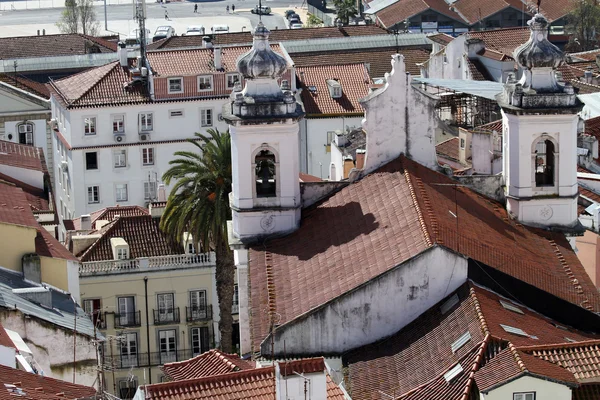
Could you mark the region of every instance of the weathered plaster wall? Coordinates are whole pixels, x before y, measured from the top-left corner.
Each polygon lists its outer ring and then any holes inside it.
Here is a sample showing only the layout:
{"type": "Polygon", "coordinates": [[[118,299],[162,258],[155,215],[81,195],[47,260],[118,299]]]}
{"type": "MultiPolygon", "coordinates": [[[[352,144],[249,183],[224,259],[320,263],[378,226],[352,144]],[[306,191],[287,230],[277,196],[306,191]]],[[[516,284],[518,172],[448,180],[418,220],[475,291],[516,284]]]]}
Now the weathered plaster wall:
{"type": "Polygon", "coordinates": [[[302,201],[302,207],[305,208],[334,193],[341,189],[349,184],[349,182],[302,182],[300,186],[302,201]]]}
{"type": "MultiPolygon", "coordinates": [[[[74,341],[72,332],[35,318],[27,317],[18,311],[10,310],[1,310],[0,315],[0,320],[5,328],[15,331],[20,335],[32,351],[35,360],[43,370],[45,376],[72,382],[73,378],[74,341]]],[[[75,343],[76,383],[89,386],[94,384],[97,376],[95,348],[90,337],[78,334],[75,343]]]]}
{"type": "Polygon", "coordinates": [[[535,399],[562,400],[571,400],[572,396],[571,389],[565,385],[529,376],[524,376],[497,388],[487,393],[480,395],[481,400],[500,400],[513,399],[513,394],[518,393],[535,392],[535,399]]]}
{"type": "Polygon", "coordinates": [[[464,59],[464,52],[466,35],[461,35],[453,40],[446,46],[444,50],[440,51],[432,56],[428,61],[427,68],[427,78],[444,79],[466,79],[466,71],[464,68],[465,64],[462,60],[464,59]]]}
{"type": "Polygon", "coordinates": [[[435,100],[413,87],[411,76],[405,69],[404,59],[402,55],[394,55],[392,62],[392,72],[386,75],[386,82],[385,86],[361,100],[366,116],[363,122],[363,127],[366,133],[367,143],[367,150],[363,174],[367,174],[403,154],[428,167],[434,167],[436,163],[435,142],[435,114],[433,110],[435,100]]]}
{"type": "MultiPolygon", "coordinates": [[[[401,329],[466,281],[467,277],[467,260],[444,248],[435,246],[352,291],[304,315],[277,328],[275,332],[274,345],[275,356],[283,356],[285,343],[286,355],[327,354],[338,354],[356,347],[361,346],[391,335],[401,329]]],[[[262,354],[271,354],[271,340],[268,336],[262,344],[262,354]]]]}
{"type": "Polygon", "coordinates": [[[455,176],[454,178],[458,181],[460,185],[464,185],[477,192],[500,202],[505,202],[503,175],[472,175],[470,176],[455,176]]]}
{"type": "Polygon", "coordinates": [[[18,272],[22,272],[22,256],[29,253],[35,253],[35,238],[38,232],[33,228],[22,226],[0,223],[0,236],[2,240],[3,247],[0,253],[0,266],[18,272]]]}

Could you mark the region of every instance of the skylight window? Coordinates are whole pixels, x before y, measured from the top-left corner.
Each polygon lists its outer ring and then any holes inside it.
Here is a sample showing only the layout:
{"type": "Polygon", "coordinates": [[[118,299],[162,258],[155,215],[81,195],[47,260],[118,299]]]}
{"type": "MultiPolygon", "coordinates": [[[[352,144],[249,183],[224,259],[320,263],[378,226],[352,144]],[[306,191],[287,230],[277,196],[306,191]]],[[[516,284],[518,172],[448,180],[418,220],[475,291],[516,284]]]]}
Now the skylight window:
{"type": "Polygon", "coordinates": [[[452,296],[440,306],[440,310],[442,314],[445,314],[457,304],[458,304],[459,300],[458,296],[459,295],[455,294],[452,296]]]}
{"type": "Polygon", "coordinates": [[[453,379],[459,375],[463,370],[463,369],[460,363],[454,367],[444,374],[444,379],[449,383],[453,379]]]}
{"type": "Polygon", "coordinates": [[[521,336],[527,337],[531,337],[526,332],[519,328],[516,328],[511,326],[500,324],[500,325],[506,332],[521,336]]]}
{"type": "Polygon", "coordinates": [[[565,337],[564,339],[569,342],[572,343],[576,342],[577,341],[573,339],[568,337],[565,337]]]}
{"type": "Polygon", "coordinates": [[[451,346],[452,352],[454,353],[466,344],[471,338],[471,334],[467,330],[467,332],[457,339],[451,346]]]}
{"type": "Polygon", "coordinates": [[[506,309],[523,315],[524,313],[521,309],[517,307],[512,304],[502,300],[500,300],[501,305],[506,309]]]}

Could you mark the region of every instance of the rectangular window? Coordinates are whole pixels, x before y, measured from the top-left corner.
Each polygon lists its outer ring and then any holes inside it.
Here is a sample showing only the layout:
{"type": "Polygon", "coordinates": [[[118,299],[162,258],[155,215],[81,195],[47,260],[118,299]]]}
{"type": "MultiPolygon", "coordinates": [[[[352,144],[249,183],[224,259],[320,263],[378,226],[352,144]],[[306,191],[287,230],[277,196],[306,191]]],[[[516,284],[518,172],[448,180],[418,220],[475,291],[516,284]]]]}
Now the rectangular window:
{"type": "Polygon", "coordinates": [[[523,392],[521,393],[513,393],[513,400],[535,400],[536,398],[536,393],[534,392],[523,392]]]}
{"type": "Polygon", "coordinates": [[[83,301],[83,306],[84,310],[90,317],[96,326],[99,326],[99,322],[101,322],[101,299],[87,299],[83,301]]]}
{"type": "Polygon", "coordinates": [[[144,132],[153,130],[153,117],[152,113],[140,113],[139,116],[139,129],[144,132]]]}
{"type": "MultiPolygon", "coordinates": [[[[137,379],[130,380],[128,379],[119,381],[119,398],[124,400],[128,400],[133,398],[137,390],[137,379]]],[[[135,365],[137,367],[137,361],[135,365]]]]}
{"type": "Polygon", "coordinates": [[[159,331],[159,338],[160,360],[160,364],[176,361],[176,330],[172,329],[173,330],[165,330],[159,331]]]}
{"type": "Polygon", "coordinates": [[[208,127],[213,125],[213,110],[211,109],[202,109],[200,110],[201,122],[201,126],[204,127],[208,127]]]}
{"type": "Polygon", "coordinates": [[[169,116],[172,118],[183,117],[184,115],[184,111],[182,110],[173,110],[169,111],[169,116]]]}
{"type": "Polygon", "coordinates": [[[174,314],[174,293],[164,293],[162,294],[157,294],[158,314],[158,321],[163,322],[175,321],[174,314]]]}
{"type": "Polygon", "coordinates": [[[127,184],[116,184],[115,187],[116,197],[116,201],[119,202],[127,201],[128,197],[127,184]]]}
{"type": "Polygon", "coordinates": [[[120,326],[135,326],[138,321],[136,321],[135,300],[133,296],[126,296],[124,297],[118,297],[118,322],[120,326]]]}
{"type": "Polygon", "coordinates": [[[86,165],[86,170],[97,170],[98,168],[98,161],[97,152],[87,152],[89,153],[85,153],[86,165]]]}
{"type": "Polygon", "coordinates": [[[90,186],[87,188],[88,194],[88,202],[89,204],[98,203],[100,202],[99,193],[99,186],[90,186]]]}
{"type": "Polygon", "coordinates": [[[462,138],[460,140],[460,148],[463,149],[465,148],[465,140],[466,139],[462,138]]]}
{"type": "Polygon", "coordinates": [[[121,149],[117,150],[113,150],[114,167],[117,168],[121,168],[126,167],[126,150],[124,149],[121,149]]]}
{"type": "Polygon", "coordinates": [[[183,78],[169,78],[168,81],[168,92],[169,94],[182,93],[183,91],[183,78]]]}
{"type": "MultiPolygon", "coordinates": [[[[124,333],[120,336],[122,337],[121,344],[120,352],[121,358],[121,368],[125,368],[134,367],[138,365],[137,358],[138,353],[137,334],[133,332],[124,333]]],[[[134,396],[132,395],[128,397],[120,397],[124,399],[127,398],[131,398],[134,396]]]]}
{"type": "Polygon", "coordinates": [[[157,184],[156,182],[148,181],[149,182],[144,182],[144,199],[147,200],[153,200],[156,198],[156,194],[157,184]]]}
{"type": "Polygon", "coordinates": [[[142,162],[143,166],[154,165],[154,148],[149,147],[151,148],[142,148],[142,162]]]}
{"type": "Polygon", "coordinates": [[[121,248],[117,248],[117,259],[120,260],[125,260],[129,259],[128,253],[128,249],[125,247],[119,247],[121,248]]]}
{"type": "Polygon", "coordinates": [[[195,321],[196,320],[206,319],[207,317],[206,290],[197,290],[195,291],[190,291],[190,301],[191,319],[195,321]]]}
{"type": "Polygon", "coordinates": [[[191,345],[192,351],[194,356],[201,354],[209,350],[209,331],[208,327],[197,327],[191,329],[191,335],[190,333],[191,341],[191,345]]]}
{"type": "Polygon", "coordinates": [[[19,144],[33,145],[33,133],[34,125],[31,123],[23,123],[19,125],[18,124],[19,144]]]}
{"type": "Polygon", "coordinates": [[[84,134],[87,135],[96,135],[96,117],[88,117],[84,118],[84,134]]]}
{"type": "Polygon", "coordinates": [[[124,122],[125,116],[123,115],[116,115],[114,116],[113,117],[113,133],[124,133],[125,131],[124,126],[124,122]]]}
{"type": "Polygon", "coordinates": [[[212,90],[213,85],[212,84],[212,76],[207,75],[205,76],[198,76],[197,80],[198,84],[198,91],[207,91],[212,90]]]}
{"type": "Polygon", "coordinates": [[[226,79],[227,79],[226,83],[227,85],[227,89],[232,89],[235,87],[236,83],[240,82],[240,75],[236,73],[234,74],[227,74],[226,79]]]}
{"type": "Polygon", "coordinates": [[[238,314],[239,312],[239,288],[237,284],[235,284],[234,287],[234,292],[232,310],[232,314],[238,314]]]}

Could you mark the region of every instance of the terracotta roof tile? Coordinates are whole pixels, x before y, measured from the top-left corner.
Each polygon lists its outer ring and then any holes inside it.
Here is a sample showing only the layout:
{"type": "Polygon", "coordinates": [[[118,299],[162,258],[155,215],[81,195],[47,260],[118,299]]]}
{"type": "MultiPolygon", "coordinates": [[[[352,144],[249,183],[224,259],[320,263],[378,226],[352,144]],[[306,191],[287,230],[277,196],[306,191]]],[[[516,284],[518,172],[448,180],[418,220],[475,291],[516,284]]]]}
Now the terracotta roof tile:
{"type": "MultiPolygon", "coordinates": [[[[90,214],[92,229],[95,229],[95,223],[99,220],[105,220],[111,222],[118,216],[122,217],[137,216],[149,215],[148,209],[136,205],[128,206],[118,206],[107,207],[96,211],[90,214]]],[[[71,220],[73,230],[81,230],[81,217],[71,220]]]]}
{"type": "Polygon", "coordinates": [[[344,393],[340,387],[334,382],[333,381],[329,375],[326,376],[327,392],[327,400],[347,400],[347,399],[344,393]]]}
{"type": "Polygon", "coordinates": [[[13,400],[17,399],[30,400],[54,400],[77,399],[94,396],[96,392],[94,388],[39,375],[1,365],[0,366],[0,400],[13,400]],[[17,388],[12,389],[6,385],[13,385],[17,388]]]}
{"type": "Polygon", "coordinates": [[[38,255],[53,258],[59,258],[74,261],[80,261],[66,248],[53,236],[44,228],[42,226],[38,231],[37,235],[35,239],[36,252],[38,255]]]}
{"type": "Polygon", "coordinates": [[[505,348],[496,356],[490,360],[480,369],[475,374],[475,380],[480,391],[484,391],[500,382],[503,382],[523,372],[516,362],[513,354],[509,348],[505,348]]]}
{"type": "Polygon", "coordinates": [[[437,155],[446,158],[457,161],[459,160],[459,144],[460,140],[458,137],[454,137],[447,140],[436,145],[436,151],[437,155]]]}
{"type": "Polygon", "coordinates": [[[120,217],[97,232],[103,236],[95,242],[82,254],[78,255],[82,262],[110,260],[114,259],[110,242],[110,238],[123,238],[129,246],[129,250],[130,258],[148,257],[183,254],[184,250],[181,243],[172,241],[168,236],[159,229],[159,220],[148,215],[120,217]]]}
{"type": "Polygon", "coordinates": [[[359,63],[366,64],[371,78],[381,78],[387,73],[391,72],[391,58],[393,54],[399,53],[404,56],[407,71],[414,75],[420,75],[420,69],[417,64],[423,63],[429,59],[430,54],[428,50],[415,48],[402,48],[398,49],[394,48],[381,48],[339,51],[296,53],[291,53],[290,56],[293,60],[296,67],[301,67],[319,65],[339,65],[359,63]]]}
{"type": "Polygon", "coordinates": [[[45,191],[36,187],[27,184],[7,175],[0,173],[0,181],[8,182],[22,189],[28,202],[30,206],[33,211],[46,211],[50,210],[49,196],[45,191]]]}
{"type": "MultiPolygon", "coordinates": [[[[557,20],[566,16],[571,10],[574,6],[575,0],[563,0],[561,1],[552,1],[542,2],[540,6],[540,12],[551,22],[557,20]]],[[[521,0],[530,6],[531,9],[537,9],[537,1],[533,0],[521,0]]]]}
{"type": "Polygon", "coordinates": [[[467,33],[469,38],[481,38],[485,43],[486,49],[494,50],[503,54],[511,58],[515,49],[529,39],[530,35],[530,31],[528,27],[519,28],[512,28],[482,31],[472,31],[467,33]]]}
{"type": "Polygon", "coordinates": [[[580,195],[582,195],[597,203],[600,203],[600,195],[580,185],[579,187],[579,191],[580,195]]]}
{"type": "Polygon", "coordinates": [[[42,148],[0,140],[0,164],[21,168],[39,171],[44,173],[48,173],[46,166],[42,148]]]}
{"type": "Polygon", "coordinates": [[[483,81],[489,81],[493,80],[487,69],[480,60],[476,59],[467,59],[467,63],[472,80],[483,81]]]}
{"type": "Polygon", "coordinates": [[[0,345],[2,346],[16,349],[15,345],[4,329],[1,323],[0,325],[0,345]]]}
{"type": "Polygon", "coordinates": [[[568,54],[569,56],[595,62],[598,55],[600,55],[600,49],[593,49],[595,50],[584,51],[586,52],[570,53],[568,54]]]}
{"type": "Polygon", "coordinates": [[[200,400],[204,399],[217,400],[275,400],[275,367],[266,367],[235,372],[227,374],[194,379],[149,385],[145,385],[146,400],[158,399],[163,400],[172,400],[191,399],[200,400]]]}
{"type": "Polygon", "coordinates": [[[309,174],[302,173],[299,173],[299,176],[300,182],[320,182],[324,181],[320,178],[309,174]]]}
{"type": "Polygon", "coordinates": [[[237,355],[224,353],[218,350],[213,349],[188,360],[180,362],[176,362],[164,364],[162,368],[164,373],[172,380],[177,381],[220,375],[232,372],[243,370],[254,369],[253,362],[242,360],[237,355]]]}
{"type": "Polygon", "coordinates": [[[495,131],[501,134],[502,134],[503,130],[503,124],[502,119],[494,121],[493,121],[489,123],[477,126],[474,130],[477,131],[491,132],[495,131]]]}
{"type": "Polygon", "coordinates": [[[443,0],[400,0],[376,13],[378,19],[380,20],[384,27],[389,28],[398,23],[402,22],[406,19],[421,13],[422,12],[431,9],[450,18],[460,22],[465,22],[463,18],[456,12],[449,8],[447,3],[443,0]]]}
{"type": "Polygon", "coordinates": [[[595,400],[600,399],[600,384],[584,384],[579,387],[573,390],[573,395],[572,400],[595,400]]]}
{"type": "Polygon", "coordinates": [[[600,85],[597,85],[585,82],[577,79],[574,79],[569,82],[573,85],[572,86],[576,88],[576,93],[579,94],[589,94],[596,93],[600,92],[600,85]]]}
{"type": "Polygon", "coordinates": [[[103,39],[81,34],[59,34],[54,35],[29,36],[0,38],[0,59],[8,59],[29,58],[74,55],[82,55],[90,53],[90,45],[97,47],[98,52],[105,53],[117,52],[117,44],[103,39]]]}
{"type": "Polygon", "coordinates": [[[478,23],[480,19],[486,18],[496,13],[511,7],[521,12],[523,3],[519,0],[458,0],[451,5],[465,18],[469,25],[472,25],[478,23]]]}
{"type": "Polygon", "coordinates": [[[445,46],[453,40],[454,40],[454,37],[449,35],[445,33],[437,33],[433,34],[427,35],[427,38],[437,43],[445,46]]]}
{"type": "Polygon", "coordinates": [[[279,362],[280,375],[287,376],[294,375],[294,373],[302,374],[319,373],[323,373],[325,370],[325,363],[324,358],[321,357],[317,358],[303,359],[297,360],[293,360],[285,362],[279,362]]]}
{"type": "Polygon", "coordinates": [[[316,114],[363,114],[363,110],[359,100],[367,95],[369,91],[370,78],[364,64],[348,64],[348,65],[297,67],[296,71],[298,78],[300,87],[302,88],[301,97],[307,115],[316,114]],[[337,80],[341,86],[342,90],[342,94],[341,98],[332,98],[328,86],[327,80],[337,80]],[[317,89],[314,92],[312,86],[317,89]]]}
{"type": "Polygon", "coordinates": [[[50,93],[48,89],[44,84],[34,81],[22,76],[11,74],[0,73],[0,81],[7,84],[28,92],[45,99],[50,99],[50,93]]]}

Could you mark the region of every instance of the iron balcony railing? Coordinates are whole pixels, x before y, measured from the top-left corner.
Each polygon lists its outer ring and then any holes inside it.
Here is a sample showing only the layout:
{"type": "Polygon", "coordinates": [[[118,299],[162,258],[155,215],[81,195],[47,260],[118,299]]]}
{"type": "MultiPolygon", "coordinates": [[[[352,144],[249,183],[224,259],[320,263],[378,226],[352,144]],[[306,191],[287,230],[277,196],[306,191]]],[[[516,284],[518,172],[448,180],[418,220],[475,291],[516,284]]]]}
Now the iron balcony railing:
{"type": "Polygon", "coordinates": [[[153,310],[154,320],[154,325],[162,325],[176,323],[180,323],[180,316],[179,307],[174,308],[153,310]]]}
{"type": "Polygon", "coordinates": [[[186,321],[188,322],[212,320],[212,305],[206,305],[208,306],[194,307],[186,307],[186,321]]]}
{"type": "Polygon", "coordinates": [[[137,327],[141,326],[141,314],[140,310],[135,312],[123,313],[114,313],[114,327],[137,327]]]}
{"type": "Polygon", "coordinates": [[[191,349],[166,351],[164,352],[139,353],[135,354],[119,354],[111,356],[106,354],[104,357],[104,366],[105,370],[118,369],[125,369],[152,366],[157,366],[172,362],[188,360],[208,350],[208,346],[207,348],[197,349],[195,351],[191,349]]]}

